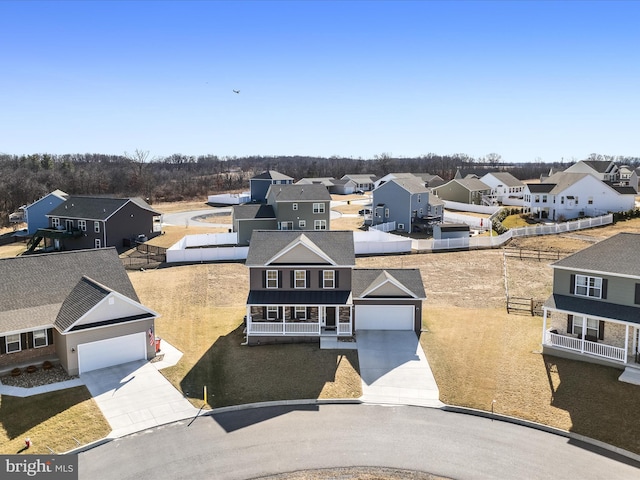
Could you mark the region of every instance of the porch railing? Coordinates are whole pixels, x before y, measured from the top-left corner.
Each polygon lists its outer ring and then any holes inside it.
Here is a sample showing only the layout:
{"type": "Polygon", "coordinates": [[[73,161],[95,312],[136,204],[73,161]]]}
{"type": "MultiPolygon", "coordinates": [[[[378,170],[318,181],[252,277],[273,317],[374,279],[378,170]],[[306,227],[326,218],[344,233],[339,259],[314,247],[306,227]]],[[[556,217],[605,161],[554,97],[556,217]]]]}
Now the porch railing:
{"type": "MultiPolygon", "coordinates": [[[[257,322],[249,321],[247,324],[247,334],[252,335],[287,335],[310,336],[318,336],[322,333],[321,324],[317,322],[257,322]]],[[[337,323],[338,335],[351,335],[351,323],[337,323]]]]}
{"type": "Polygon", "coordinates": [[[601,343],[589,341],[574,337],[547,332],[547,344],[553,346],[601,357],[617,361],[626,362],[626,353],[625,349],[601,343]]]}

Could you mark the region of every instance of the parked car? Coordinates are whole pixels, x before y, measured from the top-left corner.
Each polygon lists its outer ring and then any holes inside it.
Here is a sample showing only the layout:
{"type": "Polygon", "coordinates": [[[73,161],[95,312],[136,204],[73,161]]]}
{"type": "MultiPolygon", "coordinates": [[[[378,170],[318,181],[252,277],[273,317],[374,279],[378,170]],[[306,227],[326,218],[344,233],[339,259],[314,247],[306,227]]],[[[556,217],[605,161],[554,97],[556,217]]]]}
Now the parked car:
{"type": "Polygon", "coordinates": [[[370,215],[372,213],[371,209],[366,208],[364,209],[359,210],[358,214],[361,215],[370,215]]]}

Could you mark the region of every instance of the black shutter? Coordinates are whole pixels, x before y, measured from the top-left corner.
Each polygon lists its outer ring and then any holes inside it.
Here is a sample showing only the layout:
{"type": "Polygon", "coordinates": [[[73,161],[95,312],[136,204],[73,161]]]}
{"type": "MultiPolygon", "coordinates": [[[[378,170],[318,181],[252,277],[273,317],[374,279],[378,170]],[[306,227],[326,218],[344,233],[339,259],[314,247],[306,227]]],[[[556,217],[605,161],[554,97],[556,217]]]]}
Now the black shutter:
{"type": "Polygon", "coordinates": [[[309,270],[307,270],[306,273],[306,288],[311,288],[310,285],[311,275],[309,270]]]}
{"type": "Polygon", "coordinates": [[[572,334],[573,328],[573,315],[569,314],[567,317],[567,334],[572,334]]]}
{"type": "Polygon", "coordinates": [[[284,307],[278,307],[278,318],[279,320],[284,318],[284,307]]]}
{"type": "Polygon", "coordinates": [[[634,303],[636,304],[640,304],[640,284],[635,284],[635,298],[634,303]]]}
{"type": "Polygon", "coordinates": [[[604,329],[605,323],[604,321],[600,321],[598,322],[599,324],[598,339],[600,340],[604,340],[604,329]]]}
{"type": "Polygon", "coordinates": [[[33,332],[28,332],[27,335],[27,345],[22,348],[33,348],[34,346],[33,336],[33,332]]]}
{"type": "Polygon", "coordinates": [[[570,277],[570,292],[571,294],[575,294],[575,274],[571,274],[570,277]]]}
{"type": "Polygon", "coordinates": [[[294,270],[291,270],[290,273],[290,288],[295,288],[295,274],[294,270]]]}
{"type": "Polygon", "coordinates": [[[307,307],[306,310],[306,318],[309,319],[311,318],[311,307],[307,307]]]}
{"type": "Polygon", "coordinates": [[[50,328],[48,329],[47,330],[47,344],[49,345],[53,345],[53,330],[54,329],[50,328]]]}
{"type": "Polygon", "coordinates": [[[324,288],[323,281],[323,276],[324,272],[325,271],[321,270],[317,273],[319,273],[318,279],[319,277],[319,282],[318,284],[319,288],[324,288]]]}
{"type": "Polygon", "coordinates": [[[339,288],[339,271],[336,270],[334,273],[335,276],[334,281],[334,288],[337,289],[339,288]]]}
{"type": "Polygon", "coordinates": [[[608,279],[602,279],[602,293],[601,297],[602,299],[606,299],[607,297],[607,291],[608,283],[608,279]]]}
{"type": "Polygon", "coordinates": [[[262,307],[262,315],[264,320],[268,319],[267,318],[267,309],[266,307],[262,307]]]}
{"type": "Polygon", "coordinates": [[[290,307],[290,317],[291,319],[295,319],[295,307],[290,307]]]}
{"type": "Polygon", "coordinates": [[[0,354],[5,354],[6,352],[6,341],[5,337],[0,337],[0,354]]]}
{"type": "Polygon", "coordinates": [[[262,272],[262,288],[266,288],[266,281],[267,271],[265,270],[263,271],[262,272]]]}
{"type": "Polygon", "coordinates": [[[24,332],[20,334],[21,340],[21,349],[25,349],[28,348],[28,336],[26,332],[24,332]]]}
{"type": "Polygon", "coordinates": [[[283,288],[282,279],[282,271],[280,270],[279,269],[277,274],[278,284],[278,288],[283,288]]]}

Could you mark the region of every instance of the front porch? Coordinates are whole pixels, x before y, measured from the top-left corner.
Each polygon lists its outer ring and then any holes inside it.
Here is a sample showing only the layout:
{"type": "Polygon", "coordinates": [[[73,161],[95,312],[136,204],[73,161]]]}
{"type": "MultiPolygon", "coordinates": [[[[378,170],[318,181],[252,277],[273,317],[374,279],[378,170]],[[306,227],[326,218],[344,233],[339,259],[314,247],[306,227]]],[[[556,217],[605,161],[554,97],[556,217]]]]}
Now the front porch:
{"type": "Polygon", "coordinates": [[[352,336],[352,305],[347,305],[247,305],[246,326],[246,336],[285,336],[308,337],[333,336],[352,336]]]}

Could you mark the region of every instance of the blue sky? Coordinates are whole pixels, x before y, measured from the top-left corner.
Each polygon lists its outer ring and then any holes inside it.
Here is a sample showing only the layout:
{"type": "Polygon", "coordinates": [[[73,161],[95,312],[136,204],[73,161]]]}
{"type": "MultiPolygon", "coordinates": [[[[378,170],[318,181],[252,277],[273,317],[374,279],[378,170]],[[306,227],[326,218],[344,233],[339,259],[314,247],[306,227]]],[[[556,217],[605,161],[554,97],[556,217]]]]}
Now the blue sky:
{"type": "Polygon", "coordinates": [[[43,1],[0,1],[0,153],[119,153],[147,150],[152,158],[171,154],[235,156],[256,155],[299,155],[371,157],[385,153],[400,156],[464,153],[476,157],[495,152],[508,161],[554,161],[586,158],[591,153],[640,157],[640,2],[410,1],[297,1],[269,2],[43,1]]]}

